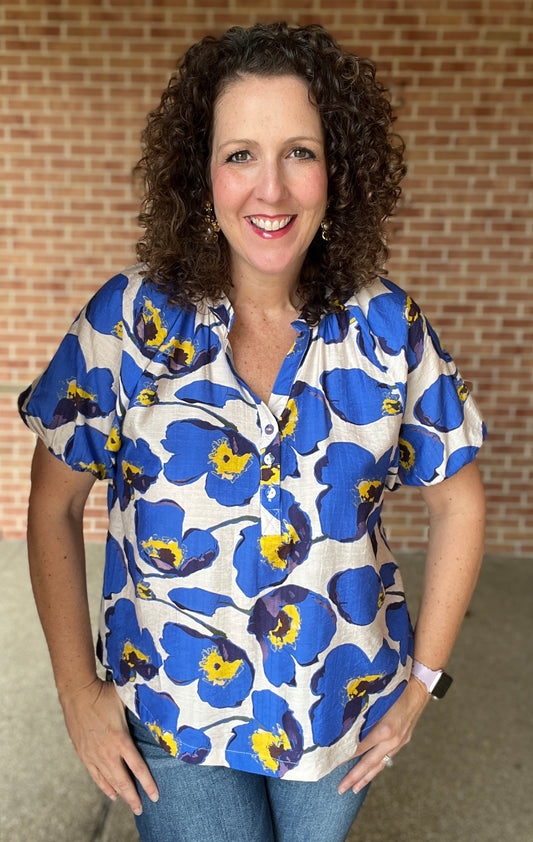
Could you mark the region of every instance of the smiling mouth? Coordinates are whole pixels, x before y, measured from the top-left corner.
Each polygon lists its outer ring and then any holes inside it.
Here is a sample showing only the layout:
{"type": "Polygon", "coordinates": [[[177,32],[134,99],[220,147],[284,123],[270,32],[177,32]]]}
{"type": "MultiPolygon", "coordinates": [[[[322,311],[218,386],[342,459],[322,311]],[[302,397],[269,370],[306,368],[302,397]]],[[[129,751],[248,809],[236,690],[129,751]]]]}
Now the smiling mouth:
{"type": "Polygon", "coordinates": [[[249,219],[253,226],[264,231],[276,231],[281,230],[289,225],[295,217],[295,215],[288,216],[274,219],[250,216],[249,219]]]}

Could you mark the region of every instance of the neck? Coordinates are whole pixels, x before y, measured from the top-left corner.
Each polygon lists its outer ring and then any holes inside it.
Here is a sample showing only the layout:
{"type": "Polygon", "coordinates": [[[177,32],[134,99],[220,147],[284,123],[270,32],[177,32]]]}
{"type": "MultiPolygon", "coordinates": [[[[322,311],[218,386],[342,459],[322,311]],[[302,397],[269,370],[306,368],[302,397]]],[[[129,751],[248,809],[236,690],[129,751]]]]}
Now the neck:
{"type": "Polygon", "coordinates": [[[266,312],[288,313],[293,316],[301,311],[302,304],[299,300],[297,295],[298,277],[290,278],[283,276],[270,276],[260,277],[251,274],[244,277],[238,275],[233,277],[233,285],[228,296],[235,311],[242,310],[252,310],[266,312]]]}

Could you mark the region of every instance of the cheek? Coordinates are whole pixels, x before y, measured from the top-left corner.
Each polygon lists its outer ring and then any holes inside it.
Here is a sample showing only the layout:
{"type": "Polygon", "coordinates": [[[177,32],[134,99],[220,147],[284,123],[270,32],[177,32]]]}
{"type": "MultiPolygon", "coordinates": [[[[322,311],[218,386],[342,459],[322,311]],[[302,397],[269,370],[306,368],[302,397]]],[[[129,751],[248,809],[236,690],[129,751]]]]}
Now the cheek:
{"type": "Polygon", "coordinates": [[[234,175],[225,171],[216,171],[211,174],[213,198],[217,213],[221,215],[238,207],[245,193],[245,189],[241,179],[237,179],[234,175]]]}

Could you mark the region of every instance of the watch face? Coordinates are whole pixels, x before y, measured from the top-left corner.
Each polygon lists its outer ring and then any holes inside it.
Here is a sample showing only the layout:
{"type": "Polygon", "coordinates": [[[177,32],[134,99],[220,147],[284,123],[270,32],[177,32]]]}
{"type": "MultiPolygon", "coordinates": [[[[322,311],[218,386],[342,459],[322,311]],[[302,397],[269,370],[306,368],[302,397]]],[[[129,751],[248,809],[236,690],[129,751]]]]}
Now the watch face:
{"type": "Polygon", "coordinates": [[[447,673],[443,672],[440,677],[437,683],[431,692],[433,696],[439,699],[443,698],[452,683],[453,679],[447,673]]]}

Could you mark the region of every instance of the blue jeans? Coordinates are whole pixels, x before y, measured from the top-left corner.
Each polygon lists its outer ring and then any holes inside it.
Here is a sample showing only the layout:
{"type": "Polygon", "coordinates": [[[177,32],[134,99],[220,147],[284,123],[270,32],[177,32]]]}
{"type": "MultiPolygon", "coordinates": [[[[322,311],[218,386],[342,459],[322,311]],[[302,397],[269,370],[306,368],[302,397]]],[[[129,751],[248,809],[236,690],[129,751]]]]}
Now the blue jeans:
{"type": "Polygon", "coordinates": [[[138,832],[143,842],[343,842],[369,788],[356,795],[350,790],[341,796],[337,792],[337,785],[357,761],[351,760],[317,782],[288,781],[216,766],[191,765],[172,757],[161,748],[137,717],[128,712],[128,720],[133,739],[150,769],[159,789],[160,797],[158,803],[153,804],[139,787],[144,813],[136,819],[138,832]]]}

